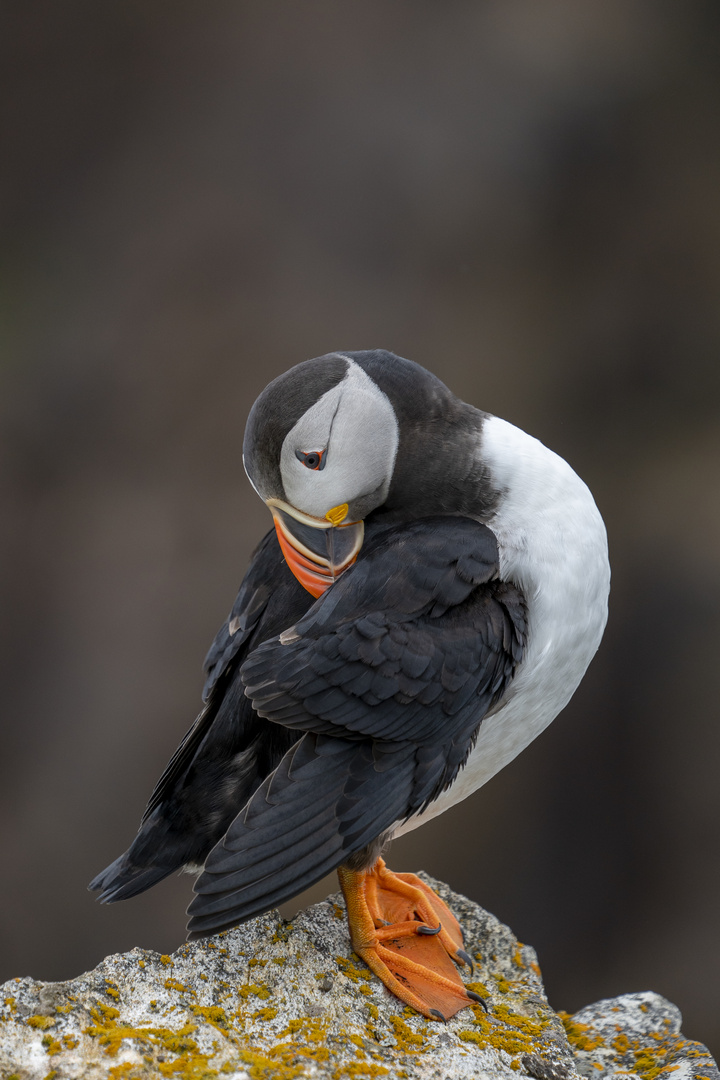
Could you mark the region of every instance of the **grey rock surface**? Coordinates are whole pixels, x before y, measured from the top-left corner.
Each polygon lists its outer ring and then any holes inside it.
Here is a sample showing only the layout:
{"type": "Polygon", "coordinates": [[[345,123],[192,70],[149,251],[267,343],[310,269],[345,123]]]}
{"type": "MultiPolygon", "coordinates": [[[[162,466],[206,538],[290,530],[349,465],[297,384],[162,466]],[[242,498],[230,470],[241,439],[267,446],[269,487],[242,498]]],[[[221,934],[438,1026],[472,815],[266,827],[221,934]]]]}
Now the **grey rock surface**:
{"type": "Polygon", "coordinates": [[[403,1008],[351,952],[340,894],[299,914],[291,924],[274,912],[210,939],[185,945],[170,957],[139,949],[109,957],[93,971],[65,983],[40,983],[24,977],[0,986],[0,1077],[4,1080],[143,1080],[150,1077],[174,1077],[180,1080],[291,1080],[381,1076],[428,1080],[532,1077],[536,1080],[580,1080],[580,1076],[639,1076],[646,1080],[673,1073],[673,1080],[720,1080],[720,1075],[707,1049],[680,1036],[680,1012],[656,994],[636,994],[598,1003],[569,1018],[557,1014],[548,1006],[534,949],[519,943],[507,927],[476,905],[423,874],[455,912],[465,931],[465,946],[479,964],[468,985],[488,1000],[489,1014],[474,1004],[446,1024],[428,1021],[403,1008]]]}
{"type": "Polygon", "coordinates": [[[577,1067],[582,1075],[596,1080],[635,1073],[651,1080],[660,1073],[675,1080],[700,1080],[704,1078],[715,1080],[720,1076],[716,1064],[705,1046],[684,1038],[681,1032],[682,1017],[679,1008],[654,992],[640,992],[604,1000],[583,1008],[565,1023],[575,1049],[577,1067]]]}

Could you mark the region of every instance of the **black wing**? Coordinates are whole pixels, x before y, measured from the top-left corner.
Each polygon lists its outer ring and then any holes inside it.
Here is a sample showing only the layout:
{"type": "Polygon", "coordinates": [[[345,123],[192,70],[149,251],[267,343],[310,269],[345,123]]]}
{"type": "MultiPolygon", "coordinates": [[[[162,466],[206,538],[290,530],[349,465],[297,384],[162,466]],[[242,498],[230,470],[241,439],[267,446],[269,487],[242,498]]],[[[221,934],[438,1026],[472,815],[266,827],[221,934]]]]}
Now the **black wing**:
{"type": "Polygon", "coordinates": [[[218,632],[204,660],[203,667],[206,677],[202,695],[203,702],[207,702],[217,681],[249,640],[265,613],[273,594],[282,593],[282,607],[289,602],[292,607],[306,610],[313,601],[288,570],[277,540],[275,529],[271,529],[260,542],[252,553],[250,566],[244,578],[228,618],[218,632]]]}
{"type": "Polygon", "coordinates": [[[259,718],[245,695],[238,667],[256,643],[276,635],[303,615],[313,600],[287,569],[273,529],[257,548],[229,617],[218,634],[205,662],[207,677],[204,695],[207,703],[166,767],[150,798],[139,831],[129,850],[93,880],[89,888],[102,890],[100,899],[107,903],[135,895],[186,864],[200,864],[263,780],[275,767],[299,736],[259,718]]]}
{"type": "Polygon", "coordinates": [[[191,937],[212,932],[248,919],[301,891],[403,819],[418,812],[450,785],[468,756],[484,714],[502,697],[522,656],[526,634],[525,600],[516,586],[498,580],[497,542],[490,529],[466,518],[446,517],[423,520],[370,537],[358,561],[283,638],[259,645],[247,658],[240,673],[256,712],[279,726],[306,733],[259,788],[207,860],[189,911],[191,937]]]}

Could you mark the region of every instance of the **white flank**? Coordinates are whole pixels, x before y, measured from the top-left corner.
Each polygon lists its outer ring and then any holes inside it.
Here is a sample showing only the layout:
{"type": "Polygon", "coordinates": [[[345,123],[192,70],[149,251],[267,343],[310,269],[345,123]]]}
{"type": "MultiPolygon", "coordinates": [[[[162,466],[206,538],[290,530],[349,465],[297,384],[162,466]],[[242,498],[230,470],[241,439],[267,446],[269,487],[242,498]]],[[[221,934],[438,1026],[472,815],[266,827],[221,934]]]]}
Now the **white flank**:
{"type": "Polygon", "coordinates": [[[499,543],[501,578],[516,583],[524,592],[528,603],[529,631],[525,656],[504,701],[482,723],[477,743],[457,781],[424,812],[398,827],[394,835],[400,835],[437,816],[475,791],[520,753],[551,722],[570,700],[598,647],[606,622],[610,577],[605,526],[588,488],[563,459],[516,427],[494,416],[485,421],[479,455],[490,471],[494,484],[503,492],[496,513],[487,521],[499,543]]]}

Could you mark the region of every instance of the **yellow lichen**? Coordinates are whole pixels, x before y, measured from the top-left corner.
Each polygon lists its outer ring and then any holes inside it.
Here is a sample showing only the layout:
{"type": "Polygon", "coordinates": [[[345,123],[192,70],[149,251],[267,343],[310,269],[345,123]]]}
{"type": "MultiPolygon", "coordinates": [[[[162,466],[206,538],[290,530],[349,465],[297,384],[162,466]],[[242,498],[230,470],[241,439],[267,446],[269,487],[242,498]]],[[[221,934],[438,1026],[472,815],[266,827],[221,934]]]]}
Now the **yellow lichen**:
{"type": "Polygon", "coordinates": [[[166,954],[160,955],[160,962],[163,966],[167,966],[174,967],[174,962],[170,956],[166,954]]]}
{"type": "Polygon", "coordinates": [[[53,1018],[43,1015],[34,1015],[29,1017],[28,1016],[26,1023],[33,1028],[43,1030],[54,1026],[56,1022],[53,1018]]]}
{"type": "Polygon", "coordinates": [[[293,1053],[283,1061],[280,1047],[275,1047],[267,1054],[248,1047],[242,1049],[239,1053],[240,1060],[252,1080],[294,1080],[307,1070],[301,1062],[296,1062],[297,1055],[293,1053]]]}
{"type": "Polygon", "coordinates": [[[237,991],[238,995],[245,1001],[252,995],[264,1000],[268,999],[271,995],[269,988],[263,984],[256,984],[248,983],[239,987],[237,991]]]}
{"type": "Polygon", "coordinates": [[[277,1009],[272,1007],[267,1007],[256,1010],[252,1015],[252,1019],[258,1019],[264,1021],[268,1021],[276,1018],[277,1014],[277,1009]]]}
{"type": "Polygon", "coordinates": [[[679,1069],[679,1065],[667,1065],[665,1058],[660,1058],[650,1052],[635,1051],[636,1056],[633,1071],[637,1073],[645,1080],[654,1080],[662,1072],[670,1073],[679,1069]]]}
{"type": "MultiPolygon", "coordinates": [[[[386,1067],[378,1065],[374,1063],[362,1062],[349,1062],[339,1066],[332,1073],[333,1080],[341,1080],[345,1077],[375,1077],[388,1075],[389,1071],[386,1067]]],[[[407,1074],[401,1072],[396,1075],[403,1076],[407,1074]]]]}
{"type": "Polygon", "coordinates": [[[120,1016],[120,1012],[117,1008],[98,1002],[98,1003],[95,1009],[91,1010],[91,1014],[94,1018],[96,1010],[100,1014],[103,1019],[107,1021],[112,1021],[116,1019],[120,1016]]]}
{"type": "Polygon", "coordinates": [[[539,1038],[547,1026],[547,1021],[530,1019],[529,1017],[514,1012],[506,1005],[497,1006],[491,1018],[487,1016],[480,1005],[474,1005],[473,1009],[475,1020],[475,1029],[458,1032],[459,1038],[463,1041],[504,1051],[511,1056],[535,1052],[539,1038]]]}
{"type": "MultiPolygon", "coordinates": [[[[365,967],[358,967],[352,963],[350,959],[340,956],[336,956],[336,962],[340,969],[352,982],[357,984],[361,980],[368,982],[372,977],[370,971],[365,967]]],[[[361,962],[358,956],[358,961],[361,962]]]]}
{"type": "Polygon", "coordinates": [[[45,1035],[41,1041],[46,1052],[50,1057],[58,1053],[63,1049],[63,1045],[59,1039],[54,1039],[49,1035],[45,1035]]]}
{"type": "Polygon", "coordinates": [[[474,1043],[479,1046],[488,1046],[505,1052],[510,1056],[529,1053],[534,1049],[534,1044],[525,1034],[511,1030],[491,1030],[488,1025],[488,1030],[476,1031],[465,1030],[458,1032],[458,1036],[462,1041],[474,1043]]]}
{"type": "Polygon", "coordinates": [[[218,1075],[218,1070],[209,1067],[210,1055],[196,1053],[175,1061],[158,1063],[157,1068],[160,1074],[165,1077],[174,1077],[178,1080],[210,1080],[218,1075]]]}
{"type": "Polygon", "coordinates": [[[366,1057],[363,1039],[359,1035],[350,1033],[346,1037],[349,1042],[356,1047],[357,1056],[363,1059],[366,1057]]]}
{"type": "Polygon", "coordinates": [[[135,1040],[151,1049],[161,1047],[176,1054],[186,1053],[190,1051],[197,1051],[197,1045],[189,1036],[196,1030],[196,1026],[188,1023],[177,1032],[167,1028],[151,1027],[133,1027],[117,1023],[118,1010],[99,1006],[90,1010],[94,1024],[85,1029],[85,1034],[98,1040],[105,1049],[105,1053],[110,1056],[116,1056],[124,1039],[135,1040]]]}
{"type": "Polygon", "coordinates": [[[541,1020],[535,1020],[512,1011],[506,1005],[499,1005],[494,1010],[494,1017],[532,1037],[536,1037],[540,1036],[546,1026],[546,1022],[541,1020]]]}
{"type": "Polygon", "coordinates": [[[309,1042],[318,1043],[325,1040],[327,1031],[327,1025],[317,1020],[310,1018],[297,1018],[290,1020],[285,1030],[280,1033],[280,1038],[290,1035],[294,1035],[301,1033],[309,1042]]]}
{"type": "Polygon", "coordinates": [[[407,1023],[398,1016],[392,1014],[389,1019],[395,1036],[397,1048],[402,1052],[409,1053],[416,1053],[425,1048],[426,1041],[422,1034],[413,1031],[407,1023]]]}
{"type": "Polygon", "coordinates": [[[480,1046],[486,1046],[486,1040],[480,1032],[469,1030],[462,1030],[457,1032],[458,1038],[465,1042],[472,1042],[480,1046]]]}
{"type": "Polygon", "coordinates": [[[167,978],[164,983],[165,989],[173,990],[184,993],[188,992],[188,987],[177,979],[171,978],[167,978]]]}
{"type": "Polygon", "coordinates": [[[561,1011],[557,1014],[563,1024],[570,1044],[578,1050],[591,1051],[600,1047],[604,1046],[604,1041],[597,1033],[592,1031],[590,1025],[574,1022],[571,1016],[565,1012],[561,1011]]]}
{"type": "Polygon", "coordinates": [[[109,1080],[135,1080],[141,1076],[141,1072],[142,1066],[137,1065],[130,1062],[126,1062],[120,1065],[111,1067],[108,1073],[109,1080]]]}
{"type": "Polygon", "coordinates": [[[191,1008],[194,1015],[204,1020],[213,1026],[224,1032],[229,1027],[230,1022],[224,1009],[219,1006],[201,1006],[193,1005],[191,1008]]]}
{"type": "Polygon", "coordinates": [[[514,1028],[491,1028],[489,1024],[486,1029],[480,1032],[472,1031],[459,1031],[458,1036],[465,1042],[475,1042],[486,1047],[490,1047],[494,1050],[503,1050],[512,1057],[515,1054],[530,1054],[534,1049],[535,1045],[534,1041],[525,1031],[521,1031],[514,1028]]]}
{"type": "Polygon", "coordinates": [[[313,1018],[305,1017],[291,1020],[279,1037],[290,1037],[292,1041],[281,1043],[262,1052],[256,1048],[250,1046],[238,1047],[238,1053],[241,1061],[253,1080],[292,1080],[306,1071],[302,1063],[303,1059],[318,1062],[327,1062],[330,1058],[330,1051],[326,1044],[327,1040],[327,1025],[313,1018]]]}

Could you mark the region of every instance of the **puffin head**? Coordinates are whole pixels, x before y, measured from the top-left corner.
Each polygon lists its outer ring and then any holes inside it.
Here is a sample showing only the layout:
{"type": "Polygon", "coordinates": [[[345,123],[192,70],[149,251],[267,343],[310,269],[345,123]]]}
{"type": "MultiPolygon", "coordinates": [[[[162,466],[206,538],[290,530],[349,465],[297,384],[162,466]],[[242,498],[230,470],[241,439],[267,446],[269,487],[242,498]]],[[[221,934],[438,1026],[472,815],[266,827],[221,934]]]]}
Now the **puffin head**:
{"type": "Polygon", "coordinates": [[[435,376],[418,365],[381,349],[363,352],[332,353],[300,363],[270,383],[252,406],[245,433],[242,458],[249,480],[272,513],[280,544],[290,569],[311,595],[320,596],[355,560],[363,542],[365,517],[377,510],[412,518],[428,512],[463,512],[452,500],[452,481],[444,459],[454,460],[451,444],[463,427],[463,409],[479,415],[457,399],[435,376]]]}

